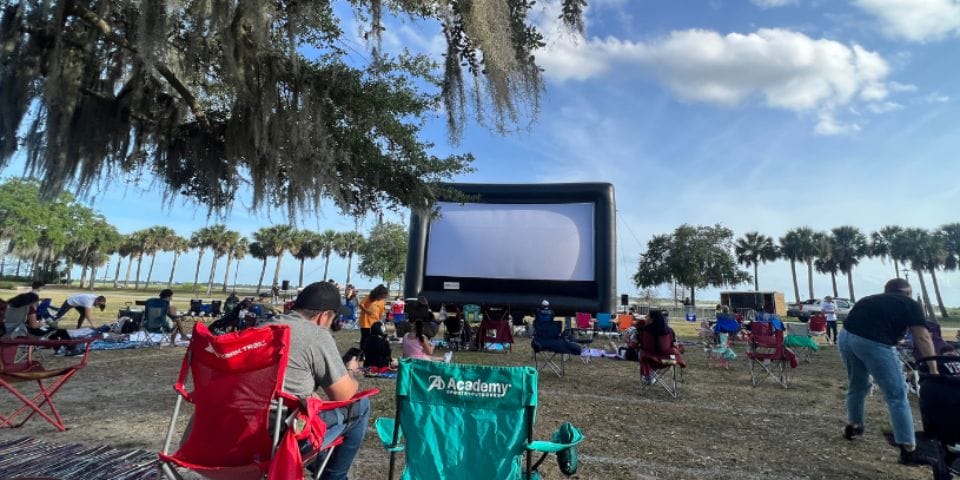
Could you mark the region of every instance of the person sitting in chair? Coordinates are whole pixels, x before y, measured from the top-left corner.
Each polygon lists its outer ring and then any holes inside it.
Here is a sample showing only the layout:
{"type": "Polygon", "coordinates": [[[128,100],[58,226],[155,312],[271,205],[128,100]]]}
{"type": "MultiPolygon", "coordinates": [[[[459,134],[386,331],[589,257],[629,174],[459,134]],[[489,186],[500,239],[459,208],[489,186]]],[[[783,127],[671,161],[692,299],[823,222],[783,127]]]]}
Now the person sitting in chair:
{"type": "Polygon", "coordinates": [[[61,306],[55,318],[58,322],[66,313],[75,308],[80,314],[77,324],[77,328],[80,329],[85,319],[90,323],[91,328],[94,328],[92,313],[94,306],[102,311],[106,308],[106,297],[101,295],[91,294],[76,294],[67,298],[61,306]]]}
{"type": "MultiPolygon", "coordinates": [[[[403,337],[401,342],[402,346],[403,357],[435,361],[444,361],[444,358],[437,357],[433,357],[434,346],[431,340],[436,335],[436,329],[431,322],[418,321],[413,323],[413,327],[410,332],[406,333],[403,337]]],[[[449,351],[446,359],[449,363],[449,351]]]]}
{"type": "Polygon", "coordinates": [[[371,327],[371,334],[366,338],[364,343],[361,347],[364,358],[363,367],[372,367],[381,369],[386,368],[396,368],[397,364],[392,358],[390,345],[387,339],[387,335],[385,327],[382,322],[376,322],[371,327]]]}
{"type": "MultiPolygon", "coordinates": [[[[331,331],[337,318],[343,313],[339,290],[334,285],[327,282],[315,282],[304,288],[298,295],[290,312],[272,317],[270,321],[288,325],[290,329],[290,346],[284,388],[286,392],[299,397],[320,397],[320,390],[330,401],[343,401],[351,399],[358,392],[358,384],[355,377],[359,370],[358,360],[354,356],[345,364],[341,357],[331,331]]],[[[363,442],[370,416],[370,403],[368,398],[363,398],[348,407],[322,412],[320,417],[328,425],[324,445],[328,444],[339,437],[344,437],[341,445],[334,449],[321,479],[346,479],[349,469],[363,442]]]]}
{"type": "Polygon", "coordinates": [[[159,296],[160,300],[167,302],[168,307],[165,322],[165,329],[172,332],[171,336],[170,345],[174,346],[178,332],[184,340],[189,340],[191,335],[187,332],[181,316],[175,307],[172,302],[173,292],[171,289],[165,289],[160,292],[159,296]]]}

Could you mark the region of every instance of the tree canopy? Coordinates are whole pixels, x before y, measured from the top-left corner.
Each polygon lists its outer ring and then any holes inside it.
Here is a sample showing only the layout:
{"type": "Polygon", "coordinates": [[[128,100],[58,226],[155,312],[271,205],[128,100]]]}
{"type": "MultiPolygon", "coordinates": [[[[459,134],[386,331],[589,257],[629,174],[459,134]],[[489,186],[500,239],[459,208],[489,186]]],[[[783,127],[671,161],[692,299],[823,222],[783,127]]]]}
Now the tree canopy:
{"type": "Polygon", "coordinates": [[[407,249],[407,231],[403,225],[387,222],[376,225],[372,230],[367,240],[361,244],[359,249],[360,261],[357,268],[358,272],[370,278],[381,278],[388,287],[402,276],[406,269],[407,249]]]}
{"type": "MultiPolygon", "coordinates": [[[[170,2],[159,0],[2,0],[0,12],[0,168],[22,147],[26,150],[28,170],[42,178],[42,191],[53,198],[66,187],[88,192],[122,173],[135,179],[144,174],[156,175],[169,197],[186,196],[223,213],[238,200],[235,193],[245,184],[252,192],[251,207],[285,207],[291,217],[304,208],[317,208],[323,199],[332,200],[345,214],[360,215],[388,206],[425,207],[446,191],[441,183],[470,169],[470,155],[435,156],[420,132],[425,117],[444,109],[453,139],[459,137],[470,110],[500,132],[536,111],[543,84],[533,53],[545,44],[530,19],[533,0],[462,1],[458,0],[350,0],[353,15],[338,12],[329,1],[197,0],[170,2]],[[436,58],[405,52],[386,53],[378,44],[387,17],[439,24],[447,44],[442,68],[436,58]],[[352,56],[343,16],[359,19],[371,44],[362,61],[352,56]]],[[[572,28],[581,28],[585,0],[554,0],[562,5],[561,21],[572,28]]]]}

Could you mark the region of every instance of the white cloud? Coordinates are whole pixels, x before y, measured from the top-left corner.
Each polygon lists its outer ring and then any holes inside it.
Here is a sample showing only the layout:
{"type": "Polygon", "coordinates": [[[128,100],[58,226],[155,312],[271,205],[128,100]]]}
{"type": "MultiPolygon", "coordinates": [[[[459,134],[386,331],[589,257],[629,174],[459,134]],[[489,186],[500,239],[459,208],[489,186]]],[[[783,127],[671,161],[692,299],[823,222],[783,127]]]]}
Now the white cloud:
{"type": "Polygon", "coordinates": [[[832,40],[812,38],[802,33],[781,29],[761,29],[749,34],[731,33],[725,35],[709,30],[690,29],[673,32],[665,37],[645,42],[632,42],[612,37],[587,39],[569,34],[551,39],[545,52],[538,57],[548,76],[557,81],[582,80],[600,76],[616,68],[617,75],[627,75],[633,71],[653,76],[680,100],[735,106],[756,98],[769,107],[798,112],[816,112],[819,120],[816,131],[822,135],[855,132],[857,125],[844,125],[835,118],[834,111],[855,102],[882,103],[892,90],[901,91],[909,86],[886,83],[891,68],[881,55],[855,44],[849,45],[832,40]]]}
{"type": "Polygon", "coordinates": [[[872,103],[867,105],[867,109],[873,113],[880,114],[898,110],[902,109],[904,105],[894,102],[886,101],[884,102],[876,103],[872,103]]]}
{"type": "Polygon", "coordinates": [[[752,3],[764,9],[768,8],[781,7],[796,4],[798,0],[751,0],[751,4],[752,3]]]}
{"type": "Polygon", "coordinates": [[[952,99],[948,96],[937,92],[932,92],[923,98],[924,102],[929,103],[945,103],[950,101],[952,99]]]}
{"type": "Polygon", "coordinates": [[[854,4],[867,13],[877,18],[885,32],[891,36],[917,42],[921,42],[937,40],[960,33],[960,0],[855,0],[854,4]]]}

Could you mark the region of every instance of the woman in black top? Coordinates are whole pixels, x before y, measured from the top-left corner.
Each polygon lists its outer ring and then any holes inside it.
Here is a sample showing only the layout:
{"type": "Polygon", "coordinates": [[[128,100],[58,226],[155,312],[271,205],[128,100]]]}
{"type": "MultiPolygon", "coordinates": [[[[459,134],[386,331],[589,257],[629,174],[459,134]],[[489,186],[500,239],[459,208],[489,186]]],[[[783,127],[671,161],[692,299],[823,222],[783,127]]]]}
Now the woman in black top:
{"type": "Polygon", "coordinates": [[[389,343],[386,338],[387,336],[383,322],[375,322],[371,327],[371,334],[366,338],[361,346],[364,356],[364,361],[363,366],[368,367],[385,368],[394,366],[391,356],[391,348],[389,343]]]}

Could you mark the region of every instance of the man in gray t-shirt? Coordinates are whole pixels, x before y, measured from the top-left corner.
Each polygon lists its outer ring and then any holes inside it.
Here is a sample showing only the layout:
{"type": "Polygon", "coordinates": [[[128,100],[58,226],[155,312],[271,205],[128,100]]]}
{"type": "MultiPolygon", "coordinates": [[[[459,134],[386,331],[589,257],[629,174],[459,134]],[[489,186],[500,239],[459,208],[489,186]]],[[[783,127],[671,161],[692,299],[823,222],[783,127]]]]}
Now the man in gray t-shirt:
{"type": "MultiPolygon", "coordinates": [[[[353,376],[358,370],[357,359],[351,359],[348,364],[344,364],[330,330],[342,307],[338,288],[327,282],[317,282],[307,286],[299,294],[290,313],[273,317],[273,321],[290,326],[291,342],[284,386],[286,392],[302,397],[318,396],[321,390],[329,400],[339,401],[350,399],[358,392],[358,384],[353,376]]],[[[349,407],[325,412],[321,416],[328,428],[324,446],[342,435],[343,443],[334,450],[321,478],[326,479],[344,480],[365,436],[370,413],[370,404],[366,397],[349,407]]]]}

